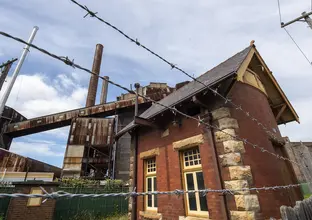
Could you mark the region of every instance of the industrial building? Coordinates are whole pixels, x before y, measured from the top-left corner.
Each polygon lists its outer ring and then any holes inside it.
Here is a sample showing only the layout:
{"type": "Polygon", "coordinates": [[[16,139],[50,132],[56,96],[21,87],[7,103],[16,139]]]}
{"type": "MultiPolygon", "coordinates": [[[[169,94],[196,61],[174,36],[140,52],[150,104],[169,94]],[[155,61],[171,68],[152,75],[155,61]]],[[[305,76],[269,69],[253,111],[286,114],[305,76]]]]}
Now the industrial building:
{"type": "MultiPolygon", "coordinates": [[[[25,120],[27,119],[15,112],[9,114],[7,109],[5,112],[6,116],[2,118],[3,122],[1,138],[3,141],[3,148],[9,149],[13,138],[37,133],[66,126],[70,126],[62,170],[62,177],[81,177],[101,180],[107,178],[121,179],[125,181],[129,180],[130,134],[125,134],[116,141],[114,136],[129,123],[134,119],[135,94],[122,94],[116,98],[116,101],[107,103],[108,83],[109,77],[105,75],[103,82],[99,104],[95,103],[99,78],[95,75],[91,75],[86,103],[86,107],[25,120]],[[15,116],[12,119],[11,115],[15,116]]],[[[175,85],[175,87],[171,87],[164,83],[151,82],[149,85],[143,86],[138,89],[138,94],[145,96],[154,100],[158,101],[170,94],[189,81],[175,85]]],[[[92,71],[99,74],[103,50],[103,46],[99,44],[96,47],[92,71]]],[[[141,113],[151,106],[153,102],[139,97],[138,102],[138,112],[141,113]]]]}

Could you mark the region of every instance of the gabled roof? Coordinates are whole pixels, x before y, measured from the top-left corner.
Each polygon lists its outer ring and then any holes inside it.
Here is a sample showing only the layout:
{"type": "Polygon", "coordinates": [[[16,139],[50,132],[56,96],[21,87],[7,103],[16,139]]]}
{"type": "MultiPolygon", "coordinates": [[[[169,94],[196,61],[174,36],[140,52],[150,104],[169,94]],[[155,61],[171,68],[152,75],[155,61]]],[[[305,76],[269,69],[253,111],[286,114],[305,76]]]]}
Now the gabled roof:
{"type": "MultiPolygon", "coordinates": [[[[249,52],[253,46],[249,46],[217,66],[198,77],[197,80],[203,83],[207,86],[213,86],[229,76],[236,74],[242,63],[245,59],[249,52]]],[[[192,81],[159,101],[163,105],[172,107],[176,105],[206,89],[208,89],[205,86],[195,81],[192,81]]],[[[156,104],[153,104],[152,106],[140,115],[140,117],[146,119],[150,119],[155,116],[163,112],[166,108],[156,104]]],[[[132,121],[116,135],[117,139],[119,137],[133,128],[137,126],[132,121]]]]}

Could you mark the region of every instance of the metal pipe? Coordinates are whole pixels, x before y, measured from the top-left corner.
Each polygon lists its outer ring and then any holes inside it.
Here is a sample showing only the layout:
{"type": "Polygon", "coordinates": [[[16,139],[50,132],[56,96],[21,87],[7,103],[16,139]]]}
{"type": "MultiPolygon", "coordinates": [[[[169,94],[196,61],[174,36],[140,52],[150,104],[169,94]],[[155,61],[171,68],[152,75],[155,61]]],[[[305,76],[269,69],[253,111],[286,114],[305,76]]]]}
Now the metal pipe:
{"type": "MultiPolygon", "coordinates": [[[[94,106],[95,105],[96,97],[98,82],[98,76],[92,74],[90,78],[89,86],[88,91],[86,103],[86,107],[94,106]]],[[[97,44],[96,47],[95,52],[92,69],[92,72],[97,73],[95,74],[99,75],[100,71],[101,64],[103,51],[103,45],[99,44],[97,44]]]]}
{"type": "MultiPolygon", "coordinates": [[[[2,115],[4,108],[9,96],[15,82],[20,70],[27,55],[29,51],[30,46],[28,45],[26,45],[24,49],[16,67],[13,73],[12,78],[2,97],[0,103],[0,115],[2,115]]],[[[30,44],[32,43],[35,37],[36,33],[39,29],[39,27],[35,26],[34,27],[31,34],[29,39],[28,42],[30,44]]]]}
{"type": "Polygon", "coordinates": [[[134,115],[137,116],[138,116],[138,96],[140,85],[139,83],[135,83],[135,85],[134,85],[136,89],[136,94],[135,107],[135,111],[134,115]]]}
{"type": "Polygon", "coordinates": [[[108,76],[104,76],[105,81],[104,79],[103,81],[101,95],[100,100],[100,104],[105,104],[107,102],[108,88],[108,81],[106,81],[110,79],[109,78],[108,76]]]}
{"type": "MultiPolygon", "coordinates": [[[[117,140],[114,141],[113,150],[113,155],[112,153],[113,161],[112,174],[112,178],[115,179],[115,174],[116,158],[116,152],[117,144],[117,140]]],[[[116,116],[115,114],[115,126],[114,131],[115,129],[115,134],[117,134],[118,130],[118,122],[119,124],[118,119],[119,119],[117,114],[116,116]]]]}
{"type": "Polygon", "coordinates": [[[303,15],[290,21],[286,23],[283,23],[282,21],[281,26],[283,28],[299,20],[303,18],[305,18],[310,15],[312,14],[312,11],[308,13],[305,13],[305,12],[301,14],[303,15]]]}
{"type": "MultiPolygon", "coordinates": [[[[136,161],[137,155],[138,139],[138,135],[137,130],[135,130],[133,136],[133,185],[133,189],[135,189],[137,184],[137,159],[136,161]]],[[[132,197],[132,205],[131,216],[131,220],[136,220],[137,214],[137,197],[132,197]]],[[[134,116],[138,116],[138,96],[140,85],[139,83],[135,83],[136,93],[135,108],[135,112],[134,116]]]]}

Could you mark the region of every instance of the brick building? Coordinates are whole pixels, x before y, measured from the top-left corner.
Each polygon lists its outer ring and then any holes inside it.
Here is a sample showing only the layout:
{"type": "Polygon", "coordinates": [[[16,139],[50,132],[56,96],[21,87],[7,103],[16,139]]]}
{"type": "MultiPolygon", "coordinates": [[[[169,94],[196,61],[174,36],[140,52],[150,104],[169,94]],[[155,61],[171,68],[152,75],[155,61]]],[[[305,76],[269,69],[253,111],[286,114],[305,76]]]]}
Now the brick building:
{"type": "MultiPolygon", "coordinates": [[[[177,189],[194,190],[207,188],[216,189],[237,189],[241,188],[283,185],[297,183],[292,166],[286,162],[250,146],[222,132],[242,137],[266,150],[286,157],[284,143],[277,125],[299,120],[296,113],[254,45],[248,47],[199,77],[199,80],[242,107],[245,112],[237,110],[230,104],[199,83],[192,81],[161,100],[161,104],[173,107],[187,114],[218,126],[222,131],[211,129],[199,124],[194,120],[184,117],[158,105],[153,105],[117,134],[117,137],[129,132],[132,138],[130,164],[130,183],[138,192],[147,191],[173,191],[177,189]],[[269,131],[262,129],[261,125],[265,126],[269,131]]],[[[130,214],[138,219],[267,219],[271,217],[280,218],[279,209],[281,205],[294,205],[295,201],[303,199],[301,193],[298,189],[286,189],[273,191],[250,191],[236,192],[235,195],[227,194],[209,193],[204,197],[196,193],[183,196],[169,195],[152,195],[134,198],[129,207],[130,214]]]]}

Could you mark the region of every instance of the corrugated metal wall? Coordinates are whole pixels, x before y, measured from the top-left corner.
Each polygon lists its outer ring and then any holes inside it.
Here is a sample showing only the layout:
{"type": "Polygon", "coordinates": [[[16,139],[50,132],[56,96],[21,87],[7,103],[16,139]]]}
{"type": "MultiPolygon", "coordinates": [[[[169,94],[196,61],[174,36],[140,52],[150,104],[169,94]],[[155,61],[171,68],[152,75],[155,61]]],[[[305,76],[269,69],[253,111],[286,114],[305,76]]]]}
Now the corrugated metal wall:
{"type": "Polygon", "coordinates": [[[63,177],[71,177],[92,176],[92,172],[97,178],[104,178],[107,171],[111,166],[111,151],[113,143],[114,127],[114,118],[76,118],[72,120],[68,141],[67,147],[64,159],[63,170],[63,177]]]}

